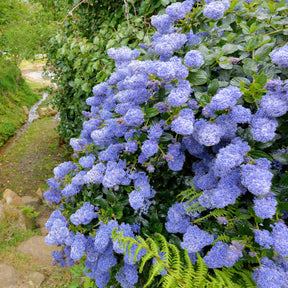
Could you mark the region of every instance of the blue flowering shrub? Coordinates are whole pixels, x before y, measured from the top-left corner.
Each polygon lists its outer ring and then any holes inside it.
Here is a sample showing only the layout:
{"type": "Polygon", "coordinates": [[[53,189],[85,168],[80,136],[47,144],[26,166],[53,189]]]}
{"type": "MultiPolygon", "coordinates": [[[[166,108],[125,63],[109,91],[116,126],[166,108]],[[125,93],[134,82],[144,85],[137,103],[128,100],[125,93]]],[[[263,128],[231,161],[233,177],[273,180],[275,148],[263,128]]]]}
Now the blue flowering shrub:
{"type": "Polygon", "coordinates": [[[55,177],[48,180],[50,188],[43,196],[55,209],[46,225],[49,232],[45,243],[63,247],[62,252],[53,252],[54,264],[70,265],[82,258],[86,260],[84,273],[95,281],[96,287],[178,287],[288,287],[288,229],[287,225],[288,205],[287,138],[288,84],[287,1],[208,1],[204,3],[187,0],[169,5],[165,14],[154,16],[151,23],[157,30],[149,43],[141,44],[139,49],[121,48],[109,48],[108,55],[115,60],[116,69],[106,82],[96,85],[93,89],[94,96],[85,100],[91,109],[82,113],[86,117],[80,139],[72,138],[70,144],[74,150],[73,161],[63,163],[54,169],[55,177]]]}

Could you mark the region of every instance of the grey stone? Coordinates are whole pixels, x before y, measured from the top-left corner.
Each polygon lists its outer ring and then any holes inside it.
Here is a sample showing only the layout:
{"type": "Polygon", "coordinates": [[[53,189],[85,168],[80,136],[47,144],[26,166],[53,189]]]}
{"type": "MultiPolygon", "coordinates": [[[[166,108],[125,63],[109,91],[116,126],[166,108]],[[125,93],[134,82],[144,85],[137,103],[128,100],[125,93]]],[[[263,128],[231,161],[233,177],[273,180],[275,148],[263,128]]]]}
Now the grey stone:
{"type": "Polygon", "coordinates": [[[21,197],[25,205],[26,206],[30,206],[34,207],[37,206],[37,205],[39,201],[39,199],[34,197],[28,196],[25,196],[21,197]]]}
{"type": "Polygon", "coordinates": [[[3,198],[7,204],[12,205],[19,206],[23,206],[25,205],[22,199],[16,193],[9,189],[6,189],[3,194],[3,198]]]}
{"type": "Polygon", "coordinates": [[[61,250],[61,248],[54,245],[47,245],[45,242],[45,237],[43,236],[34,236],[29,239],[21,243],[17,249],[17,251],[22,252],[22,253],[31,255],[34,259],[49,265],[50,264],[51,265],[53,260],[52,255],[51,256],[52,251],[57,251],[61,250]]]}
{"type": "Polygon", "coordinates": [[[38,188],[36,192],[36,193],[39,198],[39,199],[43,199],[43,194],[41,188],[38,188]]]}
{"type": "Polygon", "coordinates": [[[27,231],[27,230],[31,225],[32,224],[30,219],[28,217],[27,218],[23,212],[16,208],[6,204],[0,204],[0,218],[8,220],[13,222],[20,230],[27,231]]]}
{"type": "Polygon", "coordinates": [[[42,237],[43,236],[47,236],[49,232],[46,228],[47,227],[41,227],[40,229],[42,237]]]}
{"type": "Polygon", "coordinates": [[[11,266],[4,264],[0,264],[0,288],[16,288],[17,276],[17,271],[11,266]]]}
{"type": "Polygon", "coordinates": [[[39,109],[39,113],[40,117],[45,116],[47,114],[48,110],[46,107],[41,108],[39,109]]]}
{"type": "Polygon", "coordinates": [[[27,116],[29,115],[29,111],[27,107],[28,106],[24,106],[22,107],[23,109],[24,115],[27,116]]]}
{"type": "Polygon", "coordinates": [[[27,277],[27,281],[31,288],[34,287],[36,288],[40,287],[40,286],[45,279],[44,275],[39,272],[30,272],[28,276],[27,277]]]}

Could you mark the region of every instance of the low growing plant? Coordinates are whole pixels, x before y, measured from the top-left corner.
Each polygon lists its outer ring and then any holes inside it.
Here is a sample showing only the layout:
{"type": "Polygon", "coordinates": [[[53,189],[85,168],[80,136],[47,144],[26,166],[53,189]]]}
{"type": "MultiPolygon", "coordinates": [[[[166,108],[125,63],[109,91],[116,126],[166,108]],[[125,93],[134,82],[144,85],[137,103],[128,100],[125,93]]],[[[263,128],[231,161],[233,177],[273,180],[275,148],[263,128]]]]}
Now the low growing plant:
{"type": "Polygon", "coordinates": [[[158,30],[151,39],[151,43],[140,44],[141,50],[126,48],[108,49],[108,55],[115,60],[116,69],[106,82],[96,85],[93,89],[94,96],[86,99],[92,110],[82,112],[88,119],[83,125],[80,139],[72,138],[70,143],[74,150],[74,161],[64,162],[54,169],[55,177],[48,180],[50,188],[43,196],[56,207],[45,227],[50,230],[45,243],[63,246],[63,251],[53,253],[54,261],[63,266],[72,264],[83,257],[86,259],[84,273],[95,281],[97,287],[191,287],[286,287],[288,273],[287,182],[287,134],[288,86],[287,6],[286,1],[217,1],[197,2],[188,0],[167,6],[166,13],[152,18],[152,25],[158,30]]]}

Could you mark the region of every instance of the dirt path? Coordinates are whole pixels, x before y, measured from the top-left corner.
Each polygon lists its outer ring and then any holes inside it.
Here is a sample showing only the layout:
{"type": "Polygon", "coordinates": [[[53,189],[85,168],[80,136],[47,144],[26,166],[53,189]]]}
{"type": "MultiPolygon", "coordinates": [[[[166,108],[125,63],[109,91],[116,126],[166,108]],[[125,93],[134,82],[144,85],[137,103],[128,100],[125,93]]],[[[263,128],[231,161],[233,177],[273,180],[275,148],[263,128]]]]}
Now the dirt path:
{"type": "MultiPolygon", "coordinates": [[[[15,288],[44,287],[46,288],[67,287],[71,280],[71,274],[69,270],[58,267],[51,266],[52,260],[51,251],[44,241],[45,232],[40,231],[49,216],[51,211],[44,201],[43,204],[35,206],[36,210],[42,213],[37,217],[33,228],[25,232],[21,231],[19,227],[13,222],[7,221],[7,217],[0,220],[0,281],[0,288],[6,288],[11,287],[15,288]],[[45,263],[36,257],[25,251],[25,247],[32,252],[38,248],[40,249],[38,254],[49,251],[51,260],[45,263]],[[1,284],[5,282],[7,277],[15,284],[7,286],[1,284]],[[43,278],[40,286],[34,284],[38,281],[37,277],[43,278]],[[39,248],[40,244],[36,241],[40,241],[42,246],[39,248]]],[[[37,197],[36,191],[40,188],[43,192],[49,187],[46,183],[48,178],[53,177],[53,168],[65,160],[65,148],[58,145],[59,141],[58,135],[56,131],[57,123],[54,116],[45,116],[31,123],[26,131],[24,131],[17,137],[12,138],[9,142],[0,149],[0,200],[3,196],[4,189],[9,188],[20,196],[28,196],[37,197]]],[[[49,102],[49,98],[40,106],[48,108],[49,102]]],[[[29,82],[34,80],[30,73],[29,82]]],[[[0,216],[1,216],[1,203],[0,201],[0,216]]],[[[36,79],[35,81],[41,81],[41,79],[36,79]]]]}
{"type": "MultiPolygon", "coordinates": [[[[33,196],[38,188],[44,189],[48,188],[46,183],[47,179],[53,176],[53,168],[61,162],[64,152],[64,148],[58,146],[58,142],[59,138],[56,132],[57,122],[54,117],[44,117],[30,124],[27,131],[27,125],[22,126],[15,137],[11,138],[4,146],[0,148],[0,196],[7,187],[20,195],[29,195],[33,196]]],[[[42,78],[41,77],[42,70],[38,69],[35,71],[30,71],[23,73],[24,77],[28,77],[30,81],[35,81],[44,85],[49,85],[49,81],[42,78]]],[[[49,98],[41,105],[48,108],[49,102],[49,98]]]]}

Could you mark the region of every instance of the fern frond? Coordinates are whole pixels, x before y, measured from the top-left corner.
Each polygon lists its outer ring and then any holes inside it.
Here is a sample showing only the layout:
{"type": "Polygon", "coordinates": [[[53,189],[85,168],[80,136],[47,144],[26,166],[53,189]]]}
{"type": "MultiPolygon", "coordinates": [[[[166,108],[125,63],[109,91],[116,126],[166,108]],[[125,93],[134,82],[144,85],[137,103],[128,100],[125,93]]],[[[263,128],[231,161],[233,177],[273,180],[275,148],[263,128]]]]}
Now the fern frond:
{"type": "Polygon", "coordinates": [[[164,263],[160,261],[156,261],[155,266],[154,264],[150,270],[149,277],[146,283],[143,288],[147,287],[151,287],[150,286],[157,275],[159,275],[161,271],[162,271],[164,267],[164,263]]]}
{"type": "Polygon", "coordinates": [[[160,250],[165,253],[165,257],[167,257],[168,254],[169,256],[169,244],[164,236],[160,234],[157,234],[157,239],[160,245],[160,250]]]}
{"type": "Polygon", "coordinates": [[[235,283],[233,283],[228,275],[228,274],[223,271],[216,269],[214,269],[214,272],[219,283],[219,285],[222,285],[222,287],[229,288],[244,288],[235,283]]]}
{"type": "Polygon", "coordinates": [[[206,276],[208,273],[208,268],[205,263],[202,257],[197,253],[196,272],[196,276],[193,280],[193,287],[197,288],[198,287],[203,287],[204,283],[207,282],[206,276]]]}
{"type": "MultiPolygon", "coordinates": [[[[137,261],[137,256],[142,249],[145,249],[146,253],[140,260],[139,273],[142,273],[145,265],[149,266],[149,273],[147,283],[142,287],[152,287],[155,283],[164,288],[238,288],[257,288],[251,276],[251,271],[245,269],[243,262],[239,261],[232,267],[219,269],[213,269],[214,273],[209,275],[208,269],[202,257],[197,252],[197,261],[195,265],[192,264],[189,256],[187,250],[180,250],[176,245],[169,243],[163,235],[157,234],[155,239],[147,238],[146,240],[139,236],[136,239],[128,237],[124,237],[123,233],[119,233],[113,231],[112,236],[114,240],[118,240],[126,253],[128,252],[131,258],[131,250],[133,245],[137,245],[133,261],[137,261]],[[152,259],[155,259],[152,266],[152,259]]],[[[228,242],[228,236],[224,234],[219,236],[217,240],[228,242]]]]}
{"type": "Polygon", "coordinates": [[[237,272],[237,274],[241,276],[241,281],[242,279],[245,284],[245,288],[256,288],[257,286],[255,282],[254,281],[251,276],[251,272],[249,271],[245,271],[247,272],[237,272]]]}
{"type": "Polygon", "coordinates": [[[218,236],[214,241],[213,244],[215,244],[215,242],[220,241],[227,243],[229,243],[231,239],[229,236],[224,233],[219,235],[218,236]]]}
{"type": "Polygon", "coordinates": [[[187,287],[185,288],[193,287],[193,282],[192,282],[195,277],[195,271],[190,259],[189,255],[187,250],[184,250],[184,256],[185,266],[183,272],[182,278],[185,283],[185,285],[179,287],[187,287]]]}
{"type": "Polygon", "coordinates": [[[198,223],[203,221],[207,219],[212,217],[216,218],[219,217],[228,216],[229,214],[229,212],[225,209],[215,209],[208,214],[202,217],[195,220],[194,219],[194,223],[198,223]]]}
{"type": "Polygon", "coordinates": [[[189,188],[183,191],[179,194],[178,193],[178,197],[181,197],[181,202],[185,201],[189,200],[188,201],[193,198],[194,200],[197,197],[198,197],[203,193],[196,192],[198,191],[196,190],[194,184],[193,186],[193,182],[191,182],[192,186],[189,188]],[[200,194],[199,196],[197,196],[195,195],[200,194]]]}

